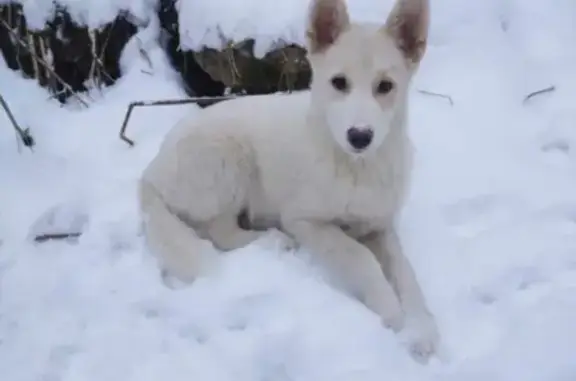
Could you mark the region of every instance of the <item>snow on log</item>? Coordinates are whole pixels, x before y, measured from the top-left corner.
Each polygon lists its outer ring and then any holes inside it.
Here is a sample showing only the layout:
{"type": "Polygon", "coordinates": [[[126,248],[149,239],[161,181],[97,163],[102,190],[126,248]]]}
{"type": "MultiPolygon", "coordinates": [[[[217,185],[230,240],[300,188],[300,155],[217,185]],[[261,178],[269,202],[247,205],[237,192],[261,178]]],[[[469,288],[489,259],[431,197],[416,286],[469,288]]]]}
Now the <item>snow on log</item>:
{"type": "Polygon", "coordinates": [[[241,6],[235,1],[215,0],[208,2],[201,0],[0,0],[0,49],[8,67],[21,72],[25,77],[36,79],[40,85],[47,88],[62,104],[75,93],[113,84],[121,75],[120,57],[127,42],[140,30],[150,24],[151,18],[157,18],[160,24],[156,39],[164,49],[174,69],[178,71],[188,94],[195,97],[224,95],[228,90],[233,93],[256,94],[305,89],[310,85],[310,71],[302,44],[303,18],[308,0],[297,0],[298,6],[284,0],[273,6],[279,19],[262,19],[256,11],[263,6],[272,7],[270,2],[255,0],[244,1],[241,6]]]}
{"type": "Polygon", "coordinates": [[[40,85],[49,89],[59,101],[64,102],[75,92],[82,92],[89,89],[113,84],[121,75],[119,64],[120,57],[123,47],[136,32],[142,19],[136,17],[126,9],[119,9],[116,14],[105,21],[97,22],[94,18],[94,13],[89,11],[81,13],[76,9],[68,7],[64,2],[49,2],[52,8],[40,7],[30,9],[29,3],[0,1],[0,49],[9,68],[19,71],[26,77],[36,79],[40,85]]]}
{"type": "Polygon", "coordinates": [[[158,13],[161,29],[159,39],[174,69],[179,72],[186,91],[191,96],[207,96],[211,97],[223,95],[226,87],[223,82],[209,75],[198,63],[193,52],[181,49],[180,38],[180,31],[178,15],[176,8],[176,0],[159,0],[158,13]]]}
{"type": "MultiPolygon", "coordinates": [[[[310,81],[310,71],[303,47],[299,43],[303,38],[291,35],[291,27],[287,28],[285,34],[275,30],[271,35],[264,30],[268,27],[266,20],[259,18],[257,13],[253,13],[249,19],[243,18],[239,11],[258,7],[268,2],[248,2],[214,1],[210,2],[195,0],[182,1],[172,0],[160,0],[161,4],[159,15],[163,29],[168,32],[170,43],[165,45],[167,53],[189,88],[200,87],[204,92],[211,80],[222,84],[233,93],[258,94],[307,89],[310,81]],[[223,26],[250,21],[263,28],[251,30],[244,28],[249,34],[231,38],[231,31],[238,28],[231,27],[230,32],[223,26]]],[[[297,10],[296,14],[288,12],[289,16],[285,24],[292,25],[295,17],[298,22],[301,13],[305,12],[308,0],[298,0],[300,7],[288,2],[276,2],[276,7],[284,7],[297,10]]],[[[222,94],[212,92],[204,94],[213,96],[222,94]]],[[[297,28],[298,32],[303,32],[303,28],[297,28]]]]}

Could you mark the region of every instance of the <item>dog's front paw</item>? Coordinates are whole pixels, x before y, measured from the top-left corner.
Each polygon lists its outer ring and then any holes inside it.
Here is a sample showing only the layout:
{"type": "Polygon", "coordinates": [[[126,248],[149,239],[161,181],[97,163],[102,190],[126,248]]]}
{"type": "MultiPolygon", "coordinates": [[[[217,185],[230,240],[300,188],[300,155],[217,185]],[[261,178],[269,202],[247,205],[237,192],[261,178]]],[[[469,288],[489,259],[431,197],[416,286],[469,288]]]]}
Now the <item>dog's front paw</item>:
{"type": "Polygon", "coordinates": [[[271,228],[264,232],[262,236],[258,240],[258,244],[262,247],[266,249],[272,250],[289,251],[296,249],[297,245],[296,241],[294,240],[286,234],[275,228],[271,228]]]}
{"type": "Polygon", "coordinates": [[[440,341],[440,336],[435,322],[433,317],[427,317],[425,318],[408,320],[405,326],[401,332],[400,335],[411,356],[418,362],[422,364],[427,364],[430,358],[437,353],[440,341]]]}
{"type": "Polygon", "coordinates": [[[401,309],[389,308],[391,309],[387,309],[385,313],[381,313],[381,319],[382,323],[386,328],[391,329],[395,332],[399,332],[403,329],[405,322],[405,318],[403,313],[401,309]]]}
{"type": "Polygon", "coordinates": [[[174,290],[177,290],[185,288],[189,286],[191,282],[186,282],[178,278],[165,269],[162,269],[160,274],[161,276],[162,283],[167,287],[174,290]]]}

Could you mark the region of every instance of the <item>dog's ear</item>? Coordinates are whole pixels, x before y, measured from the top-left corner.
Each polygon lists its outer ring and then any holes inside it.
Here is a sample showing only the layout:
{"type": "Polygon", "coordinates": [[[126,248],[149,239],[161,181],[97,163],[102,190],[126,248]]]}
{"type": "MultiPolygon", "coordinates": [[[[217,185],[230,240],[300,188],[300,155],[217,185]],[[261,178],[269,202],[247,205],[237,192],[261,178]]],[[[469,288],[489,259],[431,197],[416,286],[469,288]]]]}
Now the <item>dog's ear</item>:
{"type": "Polygon", "coordinates": [[[339,36],[349,27],[350,21],[346,5],[344,0],[311,0],[308,13],[308,20],[306,33],[308,49],[311,54],[322,52],[334,43],[339,36]]]}
{"type": "Polygon", "coordinates": [[[429,28],[430,10],[429,0],[398,0],[390,14],[384,27],[384,31],[390,35],[395,40],[396,44],[408,61],[412,64],[418,64],[423,57],[426,49],[429,28]]]}

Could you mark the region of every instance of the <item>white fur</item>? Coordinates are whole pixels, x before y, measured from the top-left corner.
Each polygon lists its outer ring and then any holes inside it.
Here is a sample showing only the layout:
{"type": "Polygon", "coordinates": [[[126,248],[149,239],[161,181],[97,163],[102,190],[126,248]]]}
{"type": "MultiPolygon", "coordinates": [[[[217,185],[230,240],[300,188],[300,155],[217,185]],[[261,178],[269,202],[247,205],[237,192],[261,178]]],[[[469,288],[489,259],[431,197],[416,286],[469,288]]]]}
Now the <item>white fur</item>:
{"type": "Polygon", "coordinates": [[[412,353],[424,360],[437,349],[438,335],[433,317],[428,310],[412,269],[402,250],[394,225],[407,190],[411,167],[411,147],[407,132],[407,97],[410,81],[424,52],[429,10],[427,0],[400,0],[383,28],[349,23],[344,0],[313,0],[309,14],[309,57],[313,70],[312,90],[293,94],[253,96],[222,102],[183,119],[167,136],[158,153],[143,174],[140,195],[148,244],[157,255],[164,271],[186,282],[208,272],[218,253],[212,245],[221,250],[237,249],[263,236],[284,234],[313,253],[334,276],[341,281],[371,309],[381,316],[383,324],[397,331],[410,327],[412,353]],[[353,149],[346,137],[350,127],[373,130],[373,140],[363,151],[353,149]],[[262,231],[240,229],[236,219],[246,209],[252,226],[269,229],[262,231]],[[350,85],[346,91],[339,91],[330,83],[334,75],[345,75],[350,85]],[[377,94],[375,89],[382,79],[391,80],[395,86],[388,94],[377,94]]]}

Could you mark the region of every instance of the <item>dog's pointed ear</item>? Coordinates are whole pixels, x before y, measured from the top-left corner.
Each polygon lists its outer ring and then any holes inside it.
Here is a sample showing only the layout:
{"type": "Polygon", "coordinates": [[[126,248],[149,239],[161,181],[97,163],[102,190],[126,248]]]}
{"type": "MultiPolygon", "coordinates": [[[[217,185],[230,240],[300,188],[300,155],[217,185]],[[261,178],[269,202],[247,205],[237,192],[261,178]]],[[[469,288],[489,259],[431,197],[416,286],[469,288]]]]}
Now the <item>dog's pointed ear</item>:
{"type": "Polygon", "coordinates": [[[418,64],[424,56],[426,49],[429,30],[430,16],[430,7],[429,0],[398,0],[390,14],[384,27],[384,31],[390,35],[395,40],[396,44],[408,61],[412,64],[418,64]]]}
{"type": "Polygon", "coordinates": [[[334,43],[339,36],[349,27],[350,21],[346,5],[344,0],[311,0],[308,13],[308,18],[306,34],[308,51],[312,54],[322,52],[334,43]]]}

